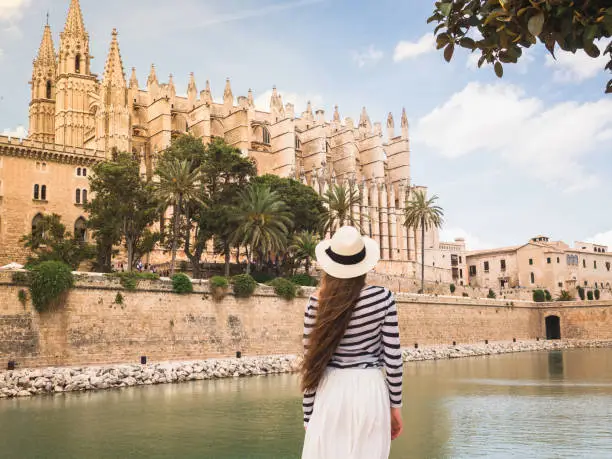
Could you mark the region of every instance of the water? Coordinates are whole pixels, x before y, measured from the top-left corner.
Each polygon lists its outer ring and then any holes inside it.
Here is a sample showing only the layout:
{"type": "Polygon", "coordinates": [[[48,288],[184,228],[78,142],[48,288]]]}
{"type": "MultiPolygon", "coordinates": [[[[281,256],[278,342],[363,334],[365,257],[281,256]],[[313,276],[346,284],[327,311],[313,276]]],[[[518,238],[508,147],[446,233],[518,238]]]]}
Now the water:
{"type": "MultiPolygon", "coordinates": [[[[612,349],[596,349],[531,353],[431,362],[410,363],[405,366],[405,432],[393,445],[391,459],[416,458],[612,458],[612,349]]],[[[166,459],[217,458],[221,459],[278,458],[299,458],[303,436],[300,394],[297,390],[297,379],[293,374],[267,377],[196,382],[174,385],[151,386],[114,391],[0,401],[0,455],[2,459],[25,458],[66,459],[129,458],[166,459]]]]}

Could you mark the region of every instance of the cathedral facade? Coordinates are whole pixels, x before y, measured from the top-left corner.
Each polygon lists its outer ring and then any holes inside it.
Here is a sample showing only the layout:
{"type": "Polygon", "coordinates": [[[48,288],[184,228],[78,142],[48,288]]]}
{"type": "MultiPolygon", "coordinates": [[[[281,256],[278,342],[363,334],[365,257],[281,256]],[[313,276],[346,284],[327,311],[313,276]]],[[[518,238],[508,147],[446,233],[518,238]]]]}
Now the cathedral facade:
{"type": "MultiPolygon", "coordinates": [[[[71,0],[64,29],[60,34],[59,50],[55,49],[50,25],[45,26],[40,47],[33,64],[28,139],[11,139],[0,136],[0,263],[23,260],[23,254],[18,240],[43,213],[59,213],[70,230],[73,221],[75,234],[86,217],[80,208],[87,197],[87,169],[97,162],[109,159],[114,151],[128,151],[140,158],[143,175],[152,177],[157,157],[177,135],[188,134],[201,138],[205,144],[218,137],[256,161],[259,175],[269,173],[298,180],[322,194],[333,185],[341,184],[359,191],[360,203],[354,210],[364,232],[380,242],[382,258],[392,272],[411,275],[408,263],[417,261],[420,233],[403,226],[403,208],[412,190],[424,188],[412,186],[410,179],[410,149],[408,120],[404,109],[397,123],[390,113],[383,129],[382,123],[372,123],[365,108],[357,120],[341,117],[338,108],[329,116],[309,103],[305,111],[297,115],[292,104],[283,102],[282,95],[273,88],[269,112],[257,109],[251,89],[245,96],[235,96],[229,78],[225,83],[222,102],[213,100],[209,81],[200,92],[194,74],[190,75],[186,95],[177,95],[172,75],[162,84],[152,64],[145,83],[140,85],[136,70],[132,67],[130,79],[126,79],[116,30],[112,31],[108,53],[101,78],[92,72],[89,37],[78,0],[71,0]]],[[[431,259],[431,278],[442,278],[435,265],[441,257],[437,229],[427,232],[425,244],[431,259]]],[[[444,281],[450,277],[450,255],[445,269],[444,281]]],[[[453,251],[465,250],[460,244],[455,247],[450,242],[453,251]]]]}

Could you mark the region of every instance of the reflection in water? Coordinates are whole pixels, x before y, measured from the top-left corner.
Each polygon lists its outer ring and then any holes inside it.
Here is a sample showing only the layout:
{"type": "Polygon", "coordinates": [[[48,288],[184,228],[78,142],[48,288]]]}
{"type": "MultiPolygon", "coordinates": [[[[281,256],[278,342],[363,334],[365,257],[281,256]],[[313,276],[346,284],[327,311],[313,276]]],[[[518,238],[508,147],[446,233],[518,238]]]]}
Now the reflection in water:
{"type": "MultiPolygon", "coordinates": [[[[168,459],[172,458],[257,459],[299,459],[303,436],[298,378],[293,375],[193,382],[175,385],[152,386],[105,392],[96,392],[0,401],[0,458],[91,459],[105,458],[168,459]]],[[[612,371],[612,349],[533,353],[406,364],[404,409],[405,433],[392,447],[391,459],[486,458],[612,458],[612,371]]]]}

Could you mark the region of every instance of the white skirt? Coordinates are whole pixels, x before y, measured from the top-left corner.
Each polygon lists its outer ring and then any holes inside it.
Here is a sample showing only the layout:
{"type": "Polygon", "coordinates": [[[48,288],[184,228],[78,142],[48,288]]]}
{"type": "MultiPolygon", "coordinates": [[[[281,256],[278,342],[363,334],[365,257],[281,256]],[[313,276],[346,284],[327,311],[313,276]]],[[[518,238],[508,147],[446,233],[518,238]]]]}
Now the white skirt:
{"type": "Polygon", "coordinates": [[[329,368],[319,385],[315,398],[313,412],[307,427],[303,451],[301,459],[388,459],[391,443],[391,430],[389,393],[382,370],[373,369],[337,369],[329,368]]]}

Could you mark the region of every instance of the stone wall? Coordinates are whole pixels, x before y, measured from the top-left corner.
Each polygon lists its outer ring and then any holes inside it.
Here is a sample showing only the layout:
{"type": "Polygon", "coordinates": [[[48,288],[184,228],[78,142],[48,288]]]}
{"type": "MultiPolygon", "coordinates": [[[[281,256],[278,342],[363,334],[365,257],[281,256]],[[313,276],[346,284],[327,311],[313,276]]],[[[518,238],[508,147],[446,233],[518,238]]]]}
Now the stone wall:
{"type": "MultiPolygon", "coordinates": [[[[15,359],[21,367],[138,362],[141,355],[146,355],[150,361],[228,357],[239,351],[246,355],[299,354],[301,350],[302,320],[306,298],[287,301],[277,297],[268,287],[261,287],[251,299],[239,299],[230,294],[217,303],[209,296],[207,283],[196,284],[194,294],[176,296],[166,282],[141,282],[137,291],[125,291],[117,282],[100,275],[81,276],[59,310],[41,315],[33,311],[31,304],[22,305],[18,299],[19,286],[13,285],[9,273],[0,273],[0,368],[4,367],[9,359],[15,359]]],[[[563,338],[597,339],[612,339],[612,301],[581,303],[533,303],[516,301],[471,299],[446,296],[437,297],[398,293],[397,298],[403,346],[412,348],[415,343],[422,345],[492,341],[529,340],[545,337],[545,316],[558,315],[561,319],[561,334],[563,338]]]]}

